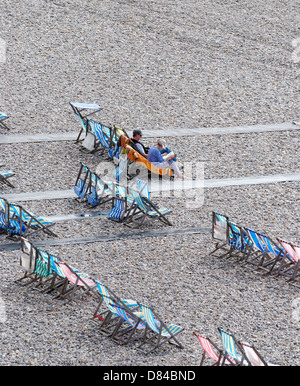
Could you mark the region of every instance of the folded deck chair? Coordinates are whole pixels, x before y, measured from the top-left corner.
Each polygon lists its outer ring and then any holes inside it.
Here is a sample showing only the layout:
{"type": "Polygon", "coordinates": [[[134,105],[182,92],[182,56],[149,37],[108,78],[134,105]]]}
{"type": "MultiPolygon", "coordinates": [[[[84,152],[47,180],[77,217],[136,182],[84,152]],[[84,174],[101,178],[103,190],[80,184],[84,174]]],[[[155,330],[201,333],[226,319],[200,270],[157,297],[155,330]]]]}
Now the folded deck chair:
{"type": "Polygon", "coordinates": [[[1,127],[7,130],[11,130],[9,128],[4,121],[8,119],[10,117],[6,116],[8,115],[2,112],[0,112],[0,127],[1,127]]]}
{"type": "Polygon", "coordinates": [[[88,168],[86,168],[84,164],[80,162],[80,167],[74,186],[74,191],[78,198],[76,199],[84,200],[86,197],[90,180],[89,181],[90,176],[90,172],[88,168]]]}
{"type": "Polygon", "coordinates": [[[11,187],[15,187],[14,186],[8,179],[14,176],[16,174],[12,171],[6,170],[8,171],[0,171],[0,183],[6,184],[7,185],[11,187]]]}
{"type": "Polygon", "coordinates": [[[80,121],[81,125],[81,129],[78,136],[75,142],[79,142],[81,134],[84,132],[87,137],[88,132],[87,117],[92,115],[93,114],[94,114],[102,109],[99,105],[90,103],[85,103],[69,102],[74,112],[78,117],[80,121]]]}
{"type": "Polygon", "coordinates": [[[200,366],[203,366],[205,359],[207,355],[213,362],[214,363],[210,366],[222,366],[220,365],[228,366],[233,365],[236,363],[223,356],[223,351],[218,348],[215,343],[214,343],[208,338],[195,332],[194,333],[194,334],[198,339],[204,351],[202,355],[202,357],[200,361],[200,366]]]}
{"type": "Polygon", "coordinates": [[[126,220],[126,224],[134,223],[138,226],[141,226],[145,220],[147,218],[160,220],[163,224],[167,225],[172,226],[171,222],[167,219],[166,215],[171,213],[171,210],[164,208],[160,208],[149,199],[146,197],[141,195],[140,192],[133,188],[129,187],[129,196],[133,198],[134,202],[128,210],[129,211],[126,220]]]}
{"type": "Polygon", "coordinates": [[[166,325],[158,315],[153,312],[149,307],[143,304],[140,304],[141,310],[143,313],[142,319],[146,322],[146,327],[143,340],[141,344],[137,348],[141,350],[144,354],[148,354],[152,352],[164,344],[169,343],[174,345],[180,348],[183,348],[182,344],[177,340],[177,335],[182,332],[184,328],[180,326],[174,324],[170,324],[166,325]],[[145,349],[141,348],[145,345],[149,345],[150,349],[145,349]]]}
{"type": "Polygon", "coordinates": [[[226,331],[221,328],[218,328],[218,329],[220,333],[223,346],[224,349],[227,355],[227,359],[232,362],[235,363],[235,366],[251,365],[250,361],[248,360],[242,347],[236,339],[232,334],[226,331]]]}
{"type": "Polygon", "coordinates": [[[258,367],[267,366],[274,366],[273,364],[267,363],[263,357],[261,355],[256,349],[253,344],[251,344],[244,342],[239,342],[244,351],[247,358],[251,365],[252,366],[258,367]]]}
{"type": "Polygon", "coordinates": [[[111,305],[120,305],[126,308],[134,310],[138,308],[139,306],[137,302],[131,299],[121,299],[114,294],[111,289],[105,286],[100,282],[95,280],[101,298],[93,315],[93,320],[96,320],[100,322],[99,327],[99,332],[107,336],[111,336],[115,330],[117,325],[120,320],[118,313],[111,305]],[[104,310],[101,311],[101,308],[104,304],[104,310]]]}
{"type": "Polygon", "coordinates": [[[276,263],[278,259],[284,256],[283,250],[269,237],[253,230],[249,228],[245,228],[252,242],[247,252],[246,256],[245,261],[256,266],[259,269],[261,269],[268,273],[272,272],[276,263]]]}
{"type": "Polygon", "coordinates": [[[299,272],[300,264],[300,246],[283,240],[278,238],[277,239],[284,251],[284,256],[279,258],[280,262],[279,266],[276,271],[277,275],[282,275],[288,277],[288,281],[295,281],[299,276],[300,270],[299,272]]]}

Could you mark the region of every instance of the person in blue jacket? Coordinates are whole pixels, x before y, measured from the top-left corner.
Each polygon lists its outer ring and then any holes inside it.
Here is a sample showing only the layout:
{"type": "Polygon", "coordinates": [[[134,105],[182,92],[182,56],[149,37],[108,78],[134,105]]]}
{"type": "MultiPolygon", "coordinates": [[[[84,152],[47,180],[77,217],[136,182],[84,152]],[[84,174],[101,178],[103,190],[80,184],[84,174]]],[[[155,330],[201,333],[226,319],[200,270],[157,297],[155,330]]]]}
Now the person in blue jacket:
{"type": "Polygon", "coordinates": [[[161,169],[165,168],[169,168],[173,170],[175,176],[179,177],[179,178],[183,179],[184,177],[180,171],[175,161],[176,155],[172,152],[165,152],[168,154],[163,158],[161,151],[164,149],[164,141],[159,138],[158,138],[153,146],[149,149],[147,157],[148,161],[152,163],[155,166],[161,169]]]}

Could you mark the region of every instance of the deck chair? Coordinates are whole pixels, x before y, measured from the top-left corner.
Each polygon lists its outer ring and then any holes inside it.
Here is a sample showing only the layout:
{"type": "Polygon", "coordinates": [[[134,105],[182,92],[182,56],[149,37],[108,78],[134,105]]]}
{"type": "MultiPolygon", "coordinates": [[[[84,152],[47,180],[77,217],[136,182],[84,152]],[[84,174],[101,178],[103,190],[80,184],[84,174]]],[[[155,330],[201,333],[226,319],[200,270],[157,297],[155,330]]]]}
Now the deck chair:
{"type": "Polygon", "coordinates": [[[117,311],[111,305],[120,305],[124,307],[130,309],[135,310],[140,306],[137,302],[131,299],[121,299],[112,292],[112,290],[107,287],[100,282],[95,280],[99,293],[101,297],[99,302],[93,315],[92,320],[98,321],[99,325],[99,332],[104,335],[111,336],[115,330],[120,320],[120,317],[117,311]],[[104,310],[101,309],[104,304],[104,310]]]}
{"type": "Polygon", "coordinates": [[[167,219],[166,215],[170,214],[172,211],[164,207],[160,208],[148,198],[143,195],[143,197],[140,192],[134,188],[129,187],[129,196],[133,198],[134,202],[128,210],[128,214],[126,218],[126,225],[133,223],[135,223],[137,227],[141,226],[144,222],[147,217],[153,220],[156,219],[160,220],[163,224],[167,225],[172,226],[172,223],[167,219]]]}
{"type": "Polygon", "coordinates": [[[0,183],[8,185],[9,187],[13,187],[14,189],[14,185],[9,181],[9,178],[13,177],[16,174],[12,171],[8,170],[6,171],[0,171],[0,183]]]}
{"type": "Polygon", "coordinates": [[[228,223],[229,219],[228,216],[213,211],[212,214],[212,238],[217,241],[215,248],[209,255],[213,255],[216,251],[221,250],[225,250],[227,255],[228,251],[229,237],[229,228],[228,223]]]}
{"type": "Polygon", "coordinates": [[[224,349],[227,355],[227,359],[235,363],[235,366],[251,365],[250,361],[248,360],[242,347],[236,339],[232,334],[226,331],[221,328],[218,328],[219,333],[220,333],[223,346],[224,349]]]}
{"type": "Polygon", "coordinates": [[[102,109],[99,105],[90,103],[85,103],[69,102],[73,111],[78,117],[80,121],[81,125],[81,129],[78,136],[76,140],[76,143],[78,143],[80,139],[81,134],[84,132],[87,137],[88,132],[87,117],[98,112],[102,109]]]}
{"type": "Polygon", "coordinates": [[[165,344],[168,343],[175,345],[180,348],[183,348],[182,344],[177,340],[177,335],[182,332],[184,328],[180,326],[174,324],[170,324],[166,325],[158,315],[153,312],[149,307],[143,304],[140,304],[141,310],[143,314],[142,320],[143,319],[147,325],[144,333],[144,337],[142,342],[137,348],[143,352],[144,354],[148,354],[153,351],[165,344]],[[149,350],[141,348],[145,345],[151,345],[149,350]]]}
{"type": "Polygon", "coordinates": [[[139,311],[134,311],[134,312],[127,307],[125,307],[119,304],[111,304],[110,306],[119,317],[119,320],[117,324],[110,337],[110,339],[119,344],[124,345],[134,340],[143,339],[144,334],[140,334],[146,330],[146,324],[143,320],[143,312],[139,311]]]}
{"type": "Polygon", "coordinates": [[[124,220],[126,212],[126,201],[121,199],[116,199],[115,201],[115,205],[108,214],[108,218],[111,220],[118,222],[122,222],[124,220]]]}
{"type": "Polygon", "coordinates": [[[236,363],[231,360],[225,357],[223,351],[218,348],[215,343],[214,343],[208,338],[196,332],[194,332],[194,334],[198,339],[204,351],[201,358],[200,362],[200,366],[203,366],[206,357],[209,357],[213,362],[214,363],[210,366],[219,366],[223,365],[228,366],[233,365],[236,363]]]}
{"type": "Polygon", "coordinates": [[[7,130],[10,130],[8,126],[7,127],[6,123],[4,123],[9,117],[4,112],[0,112],[0,127],[1,127],[7,130]]]}
{"type": "Polygon", "coordinates": [[[270,273],[274,270],[274,265],[279,260],[277,259],[285,256],[282,250],[277,243],[276,243],[269,237],[253,230],[249,228],[245,228],[252,242],[251,246],[250,246],[245,259],[246,262],[256,266],[256,268],[264,270],[266,273],[270,273]]]}
{"type": "Polygon", "coordinates": [[[276,275],[283,275],[288,277],[288,281],[295,281],[299,277],[300,271],[299,272],[300,264],[300,246],[283,240],[278,238],[277,239],[283,249],[284,253],[283,258],[281,255],[278,259],[280,264],[276,271],[276,275]]]}
{"type": "Polygon", "coordinates": [[[102,153],[109,150],[110,148],[110,135],[111,127],[103,124],[99,122],[96,122],[92,120],[87,120],[88,129],[88,133],[91,133],[94,137],[94,143],[93,147],[92,152],[94,152],[99,149],[100,145],[102,149],[102,153]]]}
{"type": "Polygon", "coordinates": [[[35,215],[27,210],[21,206],[13,203],[9,203],[9,213],[10,221],[16,221],[20,223],[20,227],[16,231],[10,232],[16,235],[25,236],[32,235],[37,232],[42,231],[46,234],[50,236],[57,237],[57,235],[49,228],[55,225],[55,223],[47,218],[35,215]]]}
{"type": "Polygon", "coordinates": [[[251,365],[252,366],[258,367],[267,366],[274,366],[273,364],[267,363],[263,357],[259,353],[256,349],[253,344],[251,344],[244,342],[239,342],[244,351],[245,354],[247,358],[251,365]]]}
{"type": "Polygon", "coordinates": [[[80,167],[74,186],[74,191],[77,196],[76,200],[84,200],[86,197],[90,180],[90,173],[89,169],[85,167],[84,163],[80,163],[80,167]]]}
{"type": "Polygon", "coordinates": [[[9,237],[13,237],[14,235],[18,235],[23,234],[26,232],[26,228],[25,224],[21,221],[11,219],[10,206],[9,202],[5,199],[4,198],[0,198],[0,227],[1,233],[9,234],[8,235],[9,237]]]}

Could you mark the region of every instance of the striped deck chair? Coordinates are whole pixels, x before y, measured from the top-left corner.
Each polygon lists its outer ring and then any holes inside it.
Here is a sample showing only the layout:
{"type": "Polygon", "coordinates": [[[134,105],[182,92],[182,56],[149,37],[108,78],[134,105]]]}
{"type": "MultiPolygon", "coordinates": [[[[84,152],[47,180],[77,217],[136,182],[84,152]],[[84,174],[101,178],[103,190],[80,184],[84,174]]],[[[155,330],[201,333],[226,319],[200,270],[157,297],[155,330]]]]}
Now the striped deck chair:
{"type": "Polygon", "coordinates": [[[15,220],[11,218],[10,204],[9,203],[6,199],[2,198],[0,198],[0,224],[1,232],[6,234],[10,237],[15,237],[13,236],[23,234],[26,232],[26,228],[25,224],[21,221],[15,220]]]}
{"type": "Polygon", "coordinates": [[[146,328],[146,325],[142,318],[144,313],[140,311],[135,311],[133,312],[127,307],[115,304],[110,304],[111,307],[119,317],[119,321],[111,335],[110,339],[121,345],[127,344],[133,340],[141,339],[143,337],[140,332],[144,332],[146,328]]]}
{"type": "Polygon", "coordinates": [[[182,344],[177,340],[177,335],[185,329],[183,327],[173,324],[166,325],[149,307],[143,304],[140,304],[141,310],[144,313],[142,318],[145,322],[147,326],[145,330],[144,337],[142,342],[137,348],[141,350],[144,354],[148,354],[164,344],[167,343],[173,344],[180,348],[183,348],[182,344]],[[145,345],[150,345],[150,350],[141,349],[145,345]]]}
{"type": "Polygon", "coordinates": [[[3,122],[9,118],[4,112],[0,112],[0,127],[1,127],[7,130],[10,130],[9,127],[3,122]]]}
{"type": "Polygon", "coordinates": [[[95,281],[101,298],[93,315],[93,320],[100,321],[99,329],[100,333],[108,336],[112,335],[119,321],[120,321],[120,317],[117,312],[112,306],[116,304],[132,310],[136,310],[139,306],[137,302],[131,299],[121,299],[114,294],[108,287],[104,286],[101,282],[95,281]],[[99,312],[103,304],[105,305],[104,311],[99,312]]]}
{"type": "Polygon", "coordinates": [[[208,338],[195,332],[194,333],[194,334],[198,339],[204,351],[202,355],[202,357],[200,361],[200,366],[203,366],[205,359],[206,355],[207,356],[212,360],[213,360],[213,364],[210,366],[222,366],[220,365],[229,366],[233,365],[236,363],[223,356],[223,351],[218,348],[215,343],[214,343],[208,338]]]}
{"type": "Polygon", "coordinates": [[[141,226],[144,222],[147,217],[153,220],[156,219],[160,220],[163,224],[167,225],[172,226],[172,224],[166,217],[166,215],[171,213],[170,209],[164,208],[160,208],[149,199],[146,197],[141,195],[140,192],[133,188],[129,187],[129,196],[133,198],[134,202],[129,210],[126,220],[126,225],[133,223],[135,223],[137,227],[141,226]]]}
{"type": "Polygon", "coordinates": [[[87,190],[86,195],[87,203],[94,207],[98,205],[104,204],[111,201],[113,204],[116,193],[116,188],[115,184],[111,182],[107,183],[99,176],[95,173],[90,170],[85,164],[81,164],[83,167],[86,173],[88,173],[89,178],[87,190]]]}
{"type": "Polygon", "coordinates": [[[16,174],[12,171],[6,170],[8,171],[0,171],[0,183],[8,185],[10,187],[14,187],[14,186],[9,180],[9,178],[13,177],[16,174]]]}
{"type": "Polygon", "coordinates": [[[99,147],[101,145],[103,151],[101,152],[108,151],[110,148],[110,136],[108,135],[108,131],[109,133],[111,129],[110,127],[99,122],[91,121],[93,120],[88,120],[88,128],[89,132],[93,134],[95,137],[95,143],[93,152],[95,152],[99,147]]]}
{"type": "Polygon", "coordinates": [[[216,251],[221,250],[225,250],[227,255],[228,251],[229,239],[229,228],[228,223],[229,219],[228,216],[213,211],[212,214],[212,238],[217,241],[215,248],[209,255],[213,255],[216,251]]]}
{"type": "Polygon", "coordinates": [[[80,290],[84,291],[80,294],[82,295],[89,294],[99,299],[99,293],[94,291],[96,287],[96,283],[86,274],[78,271],[74,268],[70,266],[66,263],[61,261],[57,261],[54,263],[60,267],[56,272],[59,272],[59,276],[65,279],[61,287],[60,293],[57,296],[57,298],[67,299],[71,301],[75,298],[75,291],[80,290]]]}
{"type": "Polygon", "coordinates": [[[78,136],[76,140],[76,143],[78,143],[80,139],[81,134],[84,132],[87,137],[88,132],[87,117],[98,112],[103,109],[99,106],[100,105],[89,103],[85,103],[69,102],[71,106],[72,109],[79,119],[81,124],[81,129],[78,136]]]}
{"type": "Polygon", "coordinates": [[[239,342],[244,351],[245,354],[247,358],[251,365],[252,366],[258,367],[267,366],[275,366],[271,364],[266,362],[259,352],[256,349],[253,344],[251,344],[244,342],[239,342]]]}
{"type": "Polygon", "coordinates": [[[20,222],[20,226],[19,233],[13,233],[22,236],[26,236],[31,235],[40,231],[42,231],[47,234],[51,236],[58,237],[50,228],[56,224],[54,222],[44,217],[34,215],[30,212],[19,205],[13,203],[9,203],[9,211],[11,220],[15,220],[20,222]],[[26,229],[23,229],[23,225],[25,225],[26,229]]]}
{"type": "Polygon", "coordinates": [[[252,242],[246,256],[245,261],[256,266],[258,269],[262,269],[268,273],[272,272],[276,263],[278,259],[284,256],[284,253],[280,247],[269,237],[253,230],[249,228],[245,228],[252,242]]]}
{"type": "Polygon", "coordinates": [[[126,201],[121,199],[116,199],[115,201],[115,205],[108,214],[108,218],[111,220],[118,222],[122,222],[124,220],[126,212],[126,201]]]}
{"type": "Polygon", "coordinates": [[[218,329],[220,333],[223,346],[228,358],[228,360],[234,363],[233,361],[235,361],[235,366],[251,365],[250,361],[247,358],[242,347],[241,346],[234,336],[230,333],[226,331],[221,328],[218,328],[218,329]]]}
{"type": "Polygon", "coordinates": [[[288,277],[288,281],[294,281],[299,278],[300,270],[299,272],[300,264],[300,246],[283,240],[278,238],[277,239],[284,251],[284,256],[280,258],[280,264],[276,271],[277,275],[283,275],[288,277]]]}

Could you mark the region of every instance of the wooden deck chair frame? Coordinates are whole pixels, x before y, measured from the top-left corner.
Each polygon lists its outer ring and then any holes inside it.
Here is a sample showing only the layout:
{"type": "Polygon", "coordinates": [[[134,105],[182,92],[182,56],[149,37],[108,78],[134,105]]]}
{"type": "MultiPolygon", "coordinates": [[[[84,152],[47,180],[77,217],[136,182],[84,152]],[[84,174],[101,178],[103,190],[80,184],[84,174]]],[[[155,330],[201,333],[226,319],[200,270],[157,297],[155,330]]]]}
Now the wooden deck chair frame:
{"type": "Polygon", "coordinates": [[[75,143],[79,143],[81,135],[83,131],[84,131],[87,136],[88,130],[87,121],[87,117],[92,115],[101,110],[103,109],[98,105],[96,104],[85,103],[69,102],[70,105],[75,114],[77,115],[80,120],[81,124],[81,129],[75,143]]]}
{"type": "Polygon", "coordinates": [[[0,127],[1,127],[7,130],[11,130],[10,129],[4,122],[5,121],[10,117],[5,114],[6,113],[0,112],[0,127]]]}
{"type": "Polygon", "coordinates": [[[101,154],[103,154],[110,149],[111,144],[110,141],[111,134],[109,133],[112,131],[112,127],[109,125],[104,124],[100,122],[95,122],[97,121],[87,119],[87,127],[88,133],[94,136],[94,149],[90,151],[92,152],[90,153],[94,153],[97,151],[101,150],[101,154]]]}
{"type": "Polygon", "coordinates": [[[15,187],[8,179],[16,175],[15,174],[15,173],[9,170],[5,171],[0,171],[0,183],[8,185],[8,186],[13,188],[15,187]]]}
{"type": "Polygon", "coordinates": [[[160,317],[149,307],[143,304],[139,304],[143,313],[143,317],[142,318],[146,324],[146,328],[142,339],[142,343],[136,348],[140,350],[146,355],[156,350],[163,345],[167,343],[176,346],[182,350],[183,346],[178,340],[176,336],[184,330],[184,328],[180,326],[172,324],[166,325],[160,317]],[[150,349],[147,350],[142,348],[145,345],[150,345],[150,349]]]}
{"type": "Polygon", "coordinates": [[[229,358],[224,357],[224,353],[215,343],[211,341],[211,339],[199,334],[200,333],[194,332],[193,334],[197,337],[203,350],[203,352],[202,356],[200,360],[200,366],[204,366],[203,365],[207,356],[208,357],[214,362],[211,366],[231,366],[235,364],[233,361],[228,359],[229,358]]]}
{"type": "Polygon", "coordinates": [[[91,171],[86,165],[82,164],[84,169],[88,174],[88,182],[87,186],[86,197],[88,204],[94,207],[108,202],[112,202],[113,207],[116,195],[116,184],[112,183],[108,184],[97,174],[91,171]]]}
{"type": "Polygon", "coordinates": [[[76,178],[74,186],[74,193],[75,193],[77,197],[75,198],[77,201],[81,201],[86,199],[87,192],[89,184],[90,178],[90,171],[81,161],[79,171],[76,178]]]}

